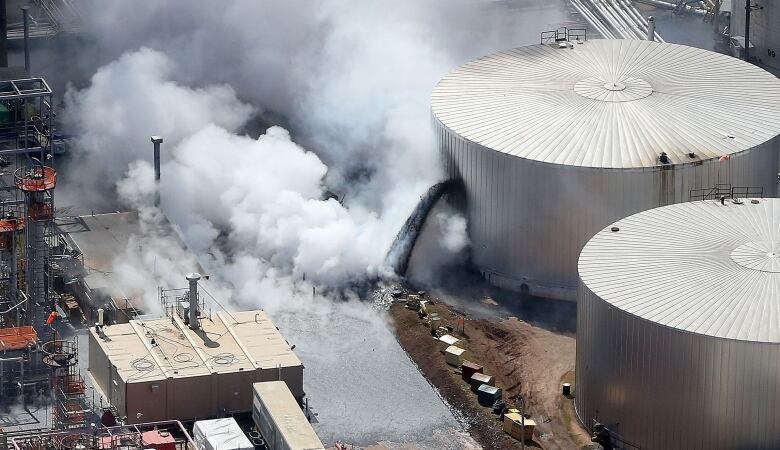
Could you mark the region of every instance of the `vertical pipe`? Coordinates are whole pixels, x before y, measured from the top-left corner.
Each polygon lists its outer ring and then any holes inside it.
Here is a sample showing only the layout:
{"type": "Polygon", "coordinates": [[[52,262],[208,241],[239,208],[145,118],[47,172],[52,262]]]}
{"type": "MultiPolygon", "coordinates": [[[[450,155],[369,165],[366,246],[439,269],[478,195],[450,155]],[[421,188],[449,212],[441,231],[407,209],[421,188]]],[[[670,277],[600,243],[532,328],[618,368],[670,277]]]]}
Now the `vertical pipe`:
{"type": "Polygon", "coordinates": [[[160,145],[163,141],[163,138],[159,136],[152,136],[151,141],[154,145],[154,165],[155,185],[155,189],[154,206],[159,208],[160,202],[160,145]]]}
{"type": "Polygon", "coordinates": [[[29,39],[29,6],[25,6],[21,8],[23,15],[23,20],[24,42],[25,71],[26,70],[28,77],[30,74],[30,62],[29,39]]]}
{"type": "Polygon", "coordinates": [[[199,329],[198,322],[198,282],[201,277],[199,273],[191,273],[186,276],[186,278],[189,282],[189,327],[194,330],[199,329]]]}
{"type": "Polygon", "coordinates": [[[0,0],[0,67],[8,67],[8,60],[7,56],[8,52],[7,35],[7,19],[6,0],[0,0]]]}
{"type": "Polygon", "coordinates": [[[16,235],[17,231],[9,232],[9,237],[8,241],[9,247],[7,250],[9,253],[9,275],[10,279],[9,284],[9,298],[12,302],[12,304],[17,304],[18,292],[17,294],[18,285],[17,263],[16,254],[16,235]]]}
{"type": "Polygon", "coordinates": [[[746,0],[745,5],[745,33],[744,40],[745,38],[744,60],[750,62],[750,31],[751,9],[751,0],[746,0]]]}
{"type": "Polygon", "coordinates": [[[650,41],[655,41],[655,21],[653,16],[649,16],[647,19],[648,23],[647,32],[647,40],[650,41]]]}
{"type": "Polygon", "coordinates": [[[718,35],[720,34],[720,16],[721,0],[714,0],[713,17],[713,26],[715,34],[718,35]]]}

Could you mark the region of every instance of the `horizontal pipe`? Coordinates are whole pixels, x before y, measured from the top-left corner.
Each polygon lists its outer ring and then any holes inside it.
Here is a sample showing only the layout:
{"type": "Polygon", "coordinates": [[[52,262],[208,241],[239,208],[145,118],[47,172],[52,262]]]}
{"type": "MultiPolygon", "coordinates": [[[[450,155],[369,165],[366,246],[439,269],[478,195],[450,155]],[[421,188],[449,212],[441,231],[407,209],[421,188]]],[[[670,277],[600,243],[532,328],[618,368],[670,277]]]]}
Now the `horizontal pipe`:
{"type": "Polygon", "coordinates": [[[590,24],[596,28],[599,33],[606,39],[615,39],[616,37],[606,25],[591,11],[579,0],[571,0],[572,5],[583,15],[590,24]]]}
{"type": "Polygon", "coordinates": [[[634,40],[639,39],[639,36],[635,35],[630,27],[623,23],[618,14],[614,11],[602,0],[592,0],[592,2],[605,19],[626,39],[632,39],[634,40]]]}
{"type": "Polygon", "coordinates": [[[596,29],[605,39],[615,39],[615,36],[600,19],[593,14],[580,0],[570,0],[570,4],[596,29]]]}
{"type": "MultiPolygon", "coordinates": [[[[665,1],[659,0],[634,0],[636,1],[658,7],[673,10],[677,8],[676,4],[665,1]]],[[[696,15],[705,16],[707,15],[707,11],[700,8],[696,8],[686,5],[682,7],[685,11],[696,15]]]]}

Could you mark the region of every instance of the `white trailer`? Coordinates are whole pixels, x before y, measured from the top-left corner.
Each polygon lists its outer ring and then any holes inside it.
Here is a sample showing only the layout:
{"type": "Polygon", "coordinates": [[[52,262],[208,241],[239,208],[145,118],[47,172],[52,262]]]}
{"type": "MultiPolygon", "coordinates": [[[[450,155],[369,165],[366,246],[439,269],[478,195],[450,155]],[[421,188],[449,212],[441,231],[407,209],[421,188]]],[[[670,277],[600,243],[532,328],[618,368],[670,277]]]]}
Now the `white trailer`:
{"type": "Polygon", "coordinates": [[[285,382],[281,381],[253,383],[253,420],[270,450],[324,450],[324,446],[317,436],[294,397],[290,392],[285,382]]]}

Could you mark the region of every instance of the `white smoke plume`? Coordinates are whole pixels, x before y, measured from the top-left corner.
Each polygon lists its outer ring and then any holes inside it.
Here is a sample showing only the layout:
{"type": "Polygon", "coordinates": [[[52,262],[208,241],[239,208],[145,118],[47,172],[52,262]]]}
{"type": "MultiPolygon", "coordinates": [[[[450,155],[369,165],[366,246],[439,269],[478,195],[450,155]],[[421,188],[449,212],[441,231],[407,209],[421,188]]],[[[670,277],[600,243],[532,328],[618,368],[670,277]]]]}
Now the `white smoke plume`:
{"type": "MultiPolygon", "coordinates": [[[[88,83],[76,83],[66,95],[67,125],[78,141],[58,201],[99,209],[137,208],[152,228],[161,218],[151,204],[154,191],[149,135],[163,135],[162,209],[209,272],[222,300],[270,310],[292,343],[307,342],[298,349],[320,373],[337,372],[342,358],[360,358],[363,365],[377,369],[351,372],[352,381],[380,391],[399,387],[377,386],[372,375],[405,367],[373,350],[398,347],[385,325],[386,318],[360,303],[352,286],[393,275],[383,261],[393,238],[426,189],[441,178],[430,122],[429,94],[438,79],[454,66],[485,52],[537,41],[541,25],[521,27],[526,18],[512,18],[510,5],[490,9],[473,0],[322,1],[291,0],[202,2],[186,0],[146,0],[142,7],[131,1],[93,2],[85,31],[88,48],[79,64],[96,70],[88,83]],[[327,333],[342,317],[353,325],[339,333],[327,333]],[[259,126],[270,117],[280,117],[284,128],[259,126]],[[354,339],[338,346],[333,337],[354,339]],[[337,194],[338,200],[325,195],[328,190],[337,194]],[[332,303],[332,296],[347,302],[332,303]]],[[[114,269],[129,273],[127,286],[148,286],[141,295],[147,299],[159,284],[177,288],[184,284],[148,265],[177,258],[149,232],[118,258],[114,269]],[[161,247],[150,257],[136,251],[139,241],[142,248],[161,247]]],[[[459,255],[468,246],[464,218],[450,214],[438,220],[442,235],[440,247],[459,255]]],[[[394,419],[365,399],[345,399],[355,416],[367,418],[365,431],[380,436],[394,419]]],[[[561,14],[542,0],[520,2],[537,5],[532,23],[559,23],[561,14]]],[[[431,424],[420,419],[421,433],[431,424]]],[[[343,433],[356,433],[345,423],[343,433]]],[[[320,419],[337,421],[340,414],[320,419]]],[[[171,264],[172,273],[184,269],[171,264]]],[[[394,393],[381,391],[384,400],[394,393]]]]}
{"type": "Polygon", "coordinates": [[[444,212],[440,212],[436,216],[439,226],[442,238],[440,242],[442,247],[452,254],[456,254],[468,246],[469,242],[467,231],[467,221],[461,214],[448,214],[444,212]]]}

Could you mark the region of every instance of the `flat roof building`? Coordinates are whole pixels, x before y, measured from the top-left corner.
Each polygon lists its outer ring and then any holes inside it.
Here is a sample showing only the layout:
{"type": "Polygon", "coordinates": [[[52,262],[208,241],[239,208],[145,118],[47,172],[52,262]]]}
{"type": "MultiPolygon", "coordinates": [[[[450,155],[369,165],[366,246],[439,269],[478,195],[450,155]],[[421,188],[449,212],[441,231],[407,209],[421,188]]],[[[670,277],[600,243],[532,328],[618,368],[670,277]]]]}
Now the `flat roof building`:
{"type": "MultiPolygon", "coordinates": [[[[141,221],[137,211],[82,216],[59,220],[57,226],[64,236],[73,256],[71,263],[62,262],[65,276],[85,313],[91,320],[95,318],[91,311],[101,307],[105,309],[108,322],[126,322],[131,318],[147,312],[144,300],[138,292],[123,287],[122,274],[115,270],[117,262],[128,253],[130,246],[139,254],[152,251],[173,253],[180,264],[190,270],[204,271],[168,220],[152,221],[141,221]],[[160,242],[165,242],[165,248],[161,249],[160,242]]],[[[165,262],[161,260],[157,263],[162,267],[165,262]]]]}
{"type": "Polygon", "coordinates": [[[201,313],[196,329],[191,329],[175,311],[169,311],[169,317],[152,320],[130,320],[129,323],[91,328],[89,338],[89,372],[96,387],[130,424],[162,420],[196,420],[252,411],[252,383],[279,380],[284,381],[295,398],[299,400],[303,397],[303,365],[263,310],[254,311],[201,313]]]}

